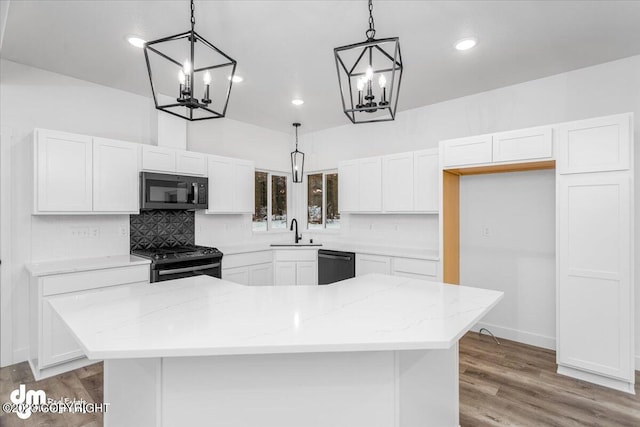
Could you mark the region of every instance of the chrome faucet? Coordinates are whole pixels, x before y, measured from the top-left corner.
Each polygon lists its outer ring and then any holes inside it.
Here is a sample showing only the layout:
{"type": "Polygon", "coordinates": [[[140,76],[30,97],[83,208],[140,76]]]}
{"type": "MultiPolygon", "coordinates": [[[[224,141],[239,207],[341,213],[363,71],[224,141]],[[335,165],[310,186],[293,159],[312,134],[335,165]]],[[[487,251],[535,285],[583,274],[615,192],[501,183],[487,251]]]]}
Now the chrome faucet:
{"type": "Polygon", "coordinates": [[[294,222],[295,224],[295,244],[298,244],[301,239],[302,241],[302,236],[298,234],[298,223],[296,219],[294,217],[291,222],[290,231],[293,231],[294,229],[294,222]]]}

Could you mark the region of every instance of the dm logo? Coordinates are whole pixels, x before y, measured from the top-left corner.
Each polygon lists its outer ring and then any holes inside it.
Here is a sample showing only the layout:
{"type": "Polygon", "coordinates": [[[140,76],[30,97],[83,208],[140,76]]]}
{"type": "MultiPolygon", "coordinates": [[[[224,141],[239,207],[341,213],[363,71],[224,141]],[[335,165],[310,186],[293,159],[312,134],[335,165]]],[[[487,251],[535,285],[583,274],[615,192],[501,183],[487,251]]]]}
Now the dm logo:
{"type": "Polygon", "coordinates": [[[46,404],[46,393],[42,390],[32,390],[26,391],[26,387],[24,384],[20,384],[18,389],[11,391],[10,398],[11,402],[15,404],[17,408],[16,414],[21,419],[27,419],[31,416],[34,405],[42,405],[46,404]]]}

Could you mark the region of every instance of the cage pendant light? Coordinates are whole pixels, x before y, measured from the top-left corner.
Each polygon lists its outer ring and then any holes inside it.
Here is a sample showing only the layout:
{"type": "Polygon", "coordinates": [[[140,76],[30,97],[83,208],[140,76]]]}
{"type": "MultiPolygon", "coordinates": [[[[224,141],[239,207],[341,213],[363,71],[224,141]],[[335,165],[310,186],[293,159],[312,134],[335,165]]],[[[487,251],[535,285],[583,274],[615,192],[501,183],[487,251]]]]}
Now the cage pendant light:
{"type": "Polygon", "coordinates": [[[194,1],[191,0],[191,29],[186,32],[148,42],[144,46],[144,53],[154,101],[156,108],[171,114],[192,121],[225,117],[237,62],[195,32],[194,1]]]}
{"type": "Polygon", "coordinates": [[[375,39],[376,32],[373,17],[373,0],[369,0],[369,27],[365,32],[367,39],[363,42],[343,46],[335,48],[334,52],[343,109],[345,113],[352,123],[363,123],[395,120],[399,92],[403,69],[399,41],[398,37],[375,39]]]}
{"type": "Polygon", "coordinates": [[[304,165],[304,153],[298,150],[298,128],[302,125],[299,123],[292,123],[295,128],[296,142],[296,146],[295,151],[291,152],[292,178],[293,183],[303,183],[304,165]]]}

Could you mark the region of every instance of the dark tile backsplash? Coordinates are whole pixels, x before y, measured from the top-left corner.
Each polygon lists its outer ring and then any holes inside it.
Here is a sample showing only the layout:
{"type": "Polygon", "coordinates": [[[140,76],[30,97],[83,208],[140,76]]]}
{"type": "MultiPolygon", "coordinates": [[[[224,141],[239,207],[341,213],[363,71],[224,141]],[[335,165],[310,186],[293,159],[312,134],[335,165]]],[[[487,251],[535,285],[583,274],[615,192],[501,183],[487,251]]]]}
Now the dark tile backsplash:
{"type": "Polygon", "coordinates": [[[138,215],[130,215],[130,250],[145,249],[151,249],[163,247],[171,247],[187,245],[193,245],[195,241],[195,217],[193,211],[171,210],[151,210],[147,211],[143,211],[138,215]]]}

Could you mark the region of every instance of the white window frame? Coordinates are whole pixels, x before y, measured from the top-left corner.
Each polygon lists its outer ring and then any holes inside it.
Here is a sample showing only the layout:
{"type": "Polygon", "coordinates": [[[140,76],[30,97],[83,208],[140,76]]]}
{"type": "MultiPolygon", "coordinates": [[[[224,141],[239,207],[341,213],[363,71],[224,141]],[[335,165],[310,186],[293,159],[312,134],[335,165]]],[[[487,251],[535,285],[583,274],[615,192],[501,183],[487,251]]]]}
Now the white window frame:
{"type": "MultiPolygon", "coordinates": [[[[255,181],[255,172],[267,173],[267,230],[256,230],[253,228],[254,224],[253,219],[251,222],[252,232],[256,234],[273,233],[281,233],[288,232],[288,228],[285,224],[285,228],[273,229],[272,224],[272,176],[282,176],[286,177],[287,205],[287,225],[291,217],[292,213],[291,175],[290,173],[278,171],[261,169],[255,169],[254,176],[255,181]]],[[[255,193],[254,195],[254,208],[255,206],[255,193]]]]}
{"type": "Polygon", "coordinates": [[[303,203],[304,211],[305,231],[314,233],[318,232],[323,233],[338,233],[342,225],[342,221],[339,228],[327,229],[326,224],[326,204],[326,174],[338,174],[338,169],[329,169],[327,170],[322,170],[305,173],[306,180],[304,190],[304,198],[303,203]],[[322,186],[323,190],[322,195],[322,228],[309,228],[308,217],[308,175],[322,174],[322,186]]]}

